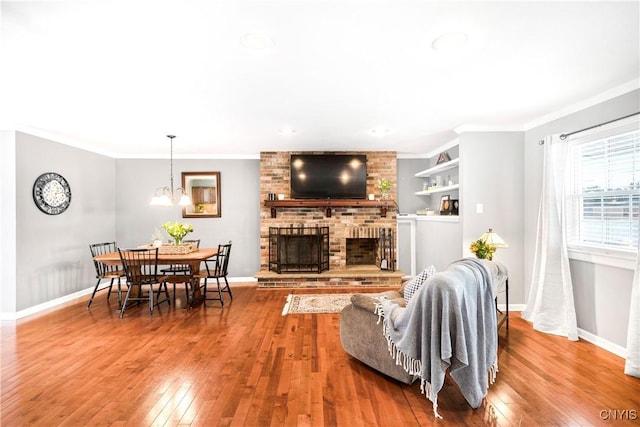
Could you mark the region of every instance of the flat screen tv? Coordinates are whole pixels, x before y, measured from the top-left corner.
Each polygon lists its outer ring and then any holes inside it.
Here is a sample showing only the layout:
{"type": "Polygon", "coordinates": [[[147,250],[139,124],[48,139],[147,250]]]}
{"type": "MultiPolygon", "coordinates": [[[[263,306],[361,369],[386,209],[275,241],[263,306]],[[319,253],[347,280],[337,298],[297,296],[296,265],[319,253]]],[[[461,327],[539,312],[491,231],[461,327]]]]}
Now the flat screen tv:
{"type": "Polygon", "coordinates": [[[296,199],[366,199],[366,180],[367,174],[366,155],[326,154],[298,154],[290,156],[291,198],[296,199]]]}

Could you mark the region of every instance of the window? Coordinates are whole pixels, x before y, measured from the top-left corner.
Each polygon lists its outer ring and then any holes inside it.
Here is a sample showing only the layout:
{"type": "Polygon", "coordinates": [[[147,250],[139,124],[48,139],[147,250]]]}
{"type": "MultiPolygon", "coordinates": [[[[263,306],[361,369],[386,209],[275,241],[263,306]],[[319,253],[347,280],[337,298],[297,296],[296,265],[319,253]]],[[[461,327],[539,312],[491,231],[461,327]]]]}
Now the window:
{"type": "Polygon", "coordinates": [[[638,232],[640,208],[640,132],[636,121],[635,130],[627,130],[604,137],[575,139],[569,150],[569,182],[567,203],[568,221],[568,243],[572,248],[630,251],[636,252],[638,247],[638,232]]]}

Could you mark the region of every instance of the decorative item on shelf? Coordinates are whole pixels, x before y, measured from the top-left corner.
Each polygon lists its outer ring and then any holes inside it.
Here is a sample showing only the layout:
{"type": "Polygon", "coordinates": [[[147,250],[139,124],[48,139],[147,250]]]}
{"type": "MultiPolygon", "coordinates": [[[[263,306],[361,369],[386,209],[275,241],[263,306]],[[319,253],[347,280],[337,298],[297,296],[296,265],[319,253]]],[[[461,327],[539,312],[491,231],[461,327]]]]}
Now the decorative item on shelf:
{"type": "Polygon", "coordinates": [[[418,215],[433,216],[435,213],[435,211],[431,210],[428,208],[424,209],[421,209],[416,211],[417,216],[418,215]]]}
{"type": "Polygon", "coordinates": [[[153,242],[153,246],[156,247],[161,247],[162,245],[163,240],[162,235],[160,230],[156,228],[152,236],[153,242]]]}
{"type": "Polygon", "coordinates": [[[454,215],[455,216],[459,215],[459,199],[451,199],[450,202],[450,215],[454,215]]]}
{"type": "Polygon", "coordinates": [[[447,151],[444,152],[440,153],[436,162],[436,165],[450,161],[451,161],[451,159],[447,151]]]}
{"type": "Polygon", "coordinates": [[[451,215],[451,204],[450,195],[443,195],[442,197],[441,195],[440,215],[451,215]]]}
{"type": "Polygon", "coordinates": [[[390,191],[392,185],[389,179],[384,178],[380,178],[379,180],[378,178],[378,187],[381,193],[381,197],[384,201],[385,200],[389,198],[389,189],[390,191]]]}
{"type": "Polygon", "coordinates": [[[172,237],[174,241],[174,245],[180,245],[183,239],[188,233],[193,232],[193,227],[190,223],[167,222],[162,226],[168,235],[172,237]]]}
{"type": "Polygon", "coordinates": [[[496,233],[489,227],[489,230],[483,234],[480,238],[471,244],[470,248],[471,252],[475,254],[477,258],[492,260],[494,254],[497,248],[508,248],[507,243],[496,233]]]}
{"type": "Polygon", "coordinates": [[[173,168],[173,139],[176,135],[167,135],[170,140],[170,186],[159,187],[155,191],[150,201],[150,205],[155,206],[172,206],[174,203],[174,198],[179,194],[181,195],[178,204],[181,206],[186,206],[192,204],[190,197],[182,187],[175,189],[174,190],[173,168]]]}
{"type": "Polygon", "coordinates": [[[459,215],[459,199],[446,199],[443,197],[441,204],[440,215],[446,215],[455,216],[459,215]]]}

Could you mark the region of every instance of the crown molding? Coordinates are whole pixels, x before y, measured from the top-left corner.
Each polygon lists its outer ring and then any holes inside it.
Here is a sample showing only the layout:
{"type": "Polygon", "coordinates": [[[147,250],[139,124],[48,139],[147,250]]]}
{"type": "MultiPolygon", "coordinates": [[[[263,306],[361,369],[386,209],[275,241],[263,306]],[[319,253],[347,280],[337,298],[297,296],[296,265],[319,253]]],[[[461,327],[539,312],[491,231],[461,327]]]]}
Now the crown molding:
{"type": "Polygon", "coordinates": [[[427,154],[423,153],[397,153],[397,159],[426,159],[430,157],[427,154]]]}
{"type": "MultiPolygon", "coordinates": [[[[224,154],[216,153],[214,154],[185,154],[173,155],[174,160],[180,159],[187,160],[260,160],[260,154],[244,154],[236,153],[224,154]]],[[[164,154],[159,155],[157,154],[121,154],[123,153],[110,156],[119,159],[145,159],[149,160],[160,159],[169,159],[171,156],[164,154]]]]}
{"type": "Polygon", "coordinates": [[[16,123],[15,128],[16,131],[34,136],[52,141],[58,143],[101,155],[109,157],[115,157],[113,152],[97,149],[96,148],[76,139],[63,136],[57,134],[46,130],[16,123]]]}
{"type": "Polygon", "coordinates": [[[624,84],[620,85],[577,103],[568,106],[560,110],[547,114],[524,124],[524,130],[527,131],[534,128],[569,115],[583,110],[635,90],[640,89],[640,77],[639,77],[624,84]]]}
{"type": "Polygon", "coordinates": [[[482,125],[476,125],[471,124],[467,125],[461,125],[453,130],[459,135],[463,133],[470,132],[523,132],[525,128],[521,125],[496,126],[482,125]]]}
{"type": "MultiPolygon", "coordinates": [[[[15,130],[19,132],[31,135],[58,143],[76,148],[93,153],[117,159],[170,159],[169,154],[133,154],[121,153],[97,149],[95,147],[75,139],[59,135],[49,131],[24,125],[16,125],[15,130]]],[[[237,153],[223,154],[218,153],[212,154],[196,154],[173,154],[173,159],[198,160],[243,160],[247,159],[254,160],[259,160],[259,154],[241,154],[237,153]]]]}

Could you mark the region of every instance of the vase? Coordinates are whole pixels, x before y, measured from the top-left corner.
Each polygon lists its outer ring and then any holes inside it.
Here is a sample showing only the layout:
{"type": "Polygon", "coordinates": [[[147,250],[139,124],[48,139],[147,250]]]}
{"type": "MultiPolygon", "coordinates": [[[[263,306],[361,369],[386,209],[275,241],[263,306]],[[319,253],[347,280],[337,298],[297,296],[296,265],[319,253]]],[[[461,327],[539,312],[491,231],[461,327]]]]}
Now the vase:
{"type": "Polygon", "coordinates": [[[386,200],[389,199],[389,193],[384,191],[381,194],[381,196],[382,200],[386,200]]]}
{"type": "Polygon", "coordinates": [[[182,238],[176,238],[174,239],[174,243],[177,247],[178,246],[182,244],[182,238]]]}

